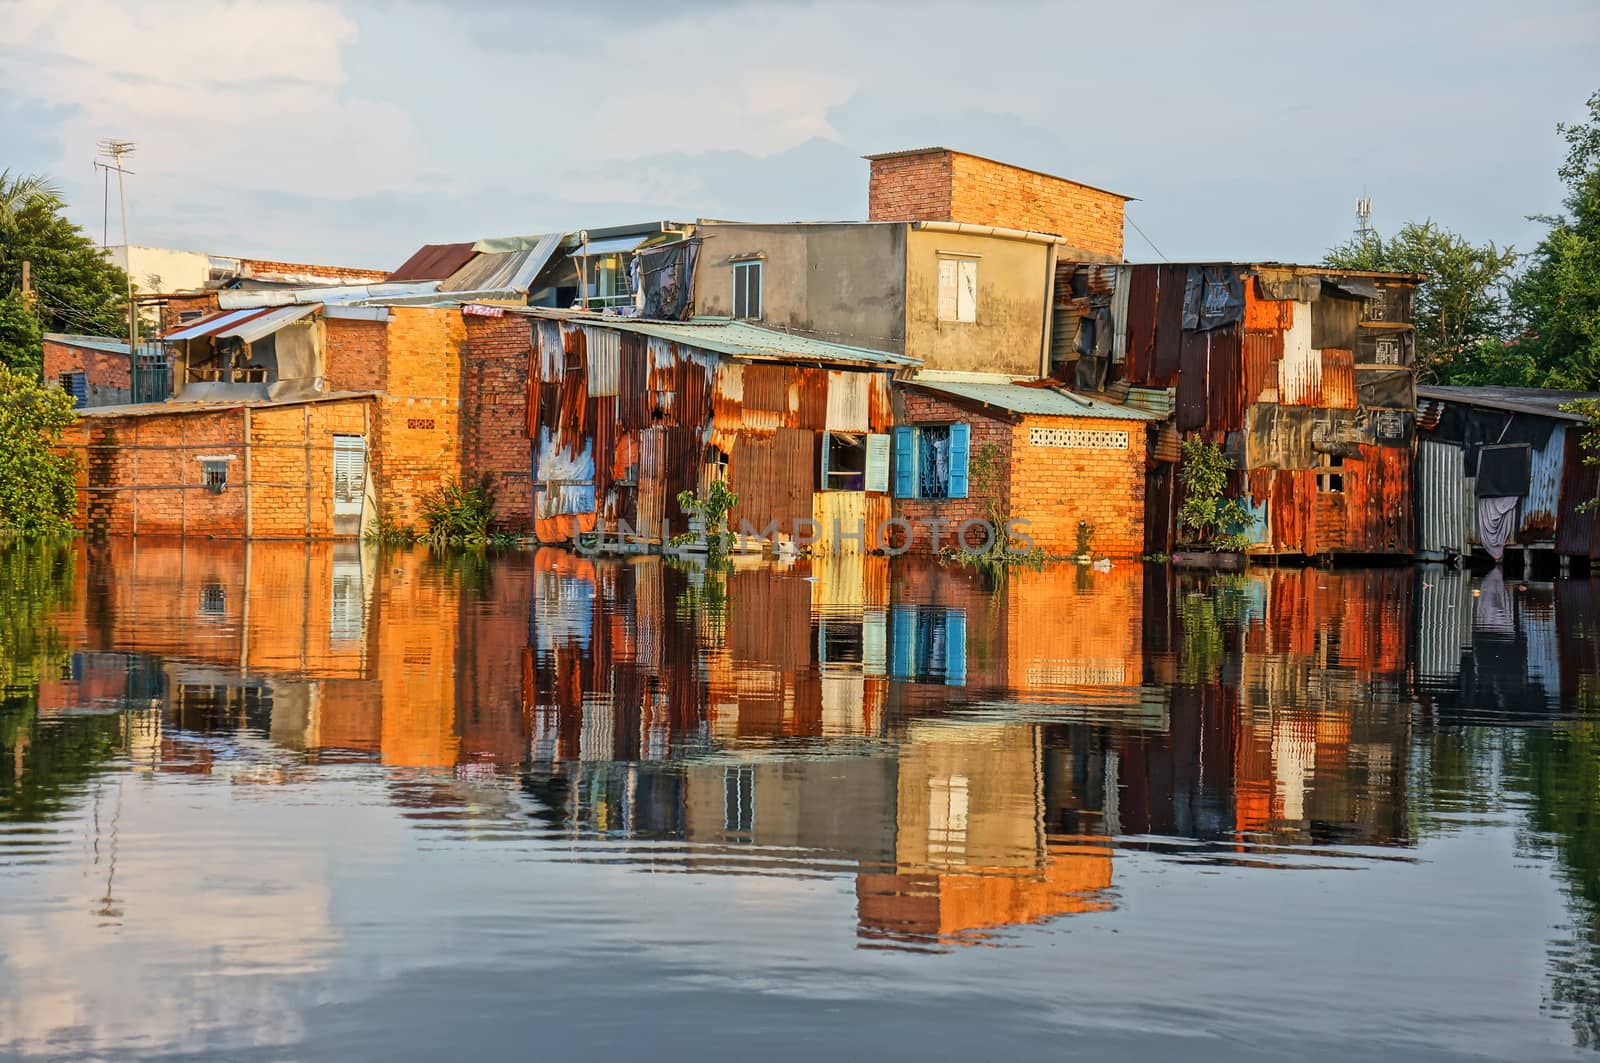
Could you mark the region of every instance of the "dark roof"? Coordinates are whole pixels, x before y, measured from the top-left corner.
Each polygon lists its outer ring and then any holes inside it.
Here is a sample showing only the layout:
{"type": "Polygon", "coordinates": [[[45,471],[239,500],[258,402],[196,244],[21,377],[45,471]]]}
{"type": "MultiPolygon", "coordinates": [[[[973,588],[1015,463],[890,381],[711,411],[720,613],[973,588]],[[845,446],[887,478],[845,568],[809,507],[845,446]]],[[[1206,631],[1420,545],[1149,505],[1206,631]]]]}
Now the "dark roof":
{"type": "Polygon", "coordinates": [[[1583,418],[1579,415],[1559,410],[1560,405],[1580,399],[1600,399],[1600,393],[1533,388],[1490,386],[1471,387],[1463,386],[1417,386],[1416,393],[1418,398],[1488,409],[1550,417],[1567,421],[1582,422],[1583,418]]]}
{"type": "Polygon", "coordinates": [[[456,272],[475,256],[474,242],[424,245],[386,278],[389,282],[443,280],[456,272]]]}

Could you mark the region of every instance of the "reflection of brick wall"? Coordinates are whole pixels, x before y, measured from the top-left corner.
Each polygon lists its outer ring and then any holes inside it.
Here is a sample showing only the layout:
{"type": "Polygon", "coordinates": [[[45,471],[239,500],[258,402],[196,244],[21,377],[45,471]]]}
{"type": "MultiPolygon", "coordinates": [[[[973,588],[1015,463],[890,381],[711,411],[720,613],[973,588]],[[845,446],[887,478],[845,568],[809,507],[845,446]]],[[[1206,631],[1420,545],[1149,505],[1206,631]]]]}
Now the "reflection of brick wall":
{"type": "Polygon", "coordinates": [[[514,314],[497,318],[465,317],[466,350],[463,356],[462,402],[469,415],[462,424],[462,472],[469,478],[487,474],[496,493],[496,520],[516,531],[526,531],[531,527],[532,509],[531,481],[532,447],[527,434],[528,383],[531,351],[531,326],[528,319],[514,314]]]}
{"type": "Polygon", "coordinates": [[[946,220],[1057,234],[1074,247],[1122,258],[1124,197],[1065,179],[946,149],[931,149],[924,153],[872,159],[869,189],[869,217],[873,220],[946,220]]]}

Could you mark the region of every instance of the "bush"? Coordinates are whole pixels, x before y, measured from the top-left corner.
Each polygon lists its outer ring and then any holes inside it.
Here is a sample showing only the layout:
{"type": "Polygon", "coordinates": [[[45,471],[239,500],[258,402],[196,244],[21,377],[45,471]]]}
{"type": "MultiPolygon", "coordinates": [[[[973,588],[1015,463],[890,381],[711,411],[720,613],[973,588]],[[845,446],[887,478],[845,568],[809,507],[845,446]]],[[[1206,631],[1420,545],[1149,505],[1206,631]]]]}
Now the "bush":
{"type": "Polygon", "coordinates": [[[1238,499],[1226,497],[1227,473],[1236,467],[1219,446],[1196,438],[1182,443],[1182,462],[1179,475],[1185,489],[1185,496],[1178,515],[1180,528],[1192,537],[1186,542],[1223,551],[1243,551],[1249,544],[1249,538],[1244,532],[1252,522],[1251,514],[1238,499]]]}
{"type": "Polygon", "coordinates": [[[435,546],[483,546],[489,543],[489,525],[492,518],[495,498],[488,475],[474,482],[449,481],[425,496],[422,501],[422,514],[427,527],[419,538],[422,542],[435,546]]]}
{"type": "Polygon", "coordinates": [[[61,441],[62,433],[77,421],[72,397],[59,389],[44,387],[30,377],[0,366],[0,532],[31,538],[72,534],[76,503],[76,458],[51,449],[61,441]]]}

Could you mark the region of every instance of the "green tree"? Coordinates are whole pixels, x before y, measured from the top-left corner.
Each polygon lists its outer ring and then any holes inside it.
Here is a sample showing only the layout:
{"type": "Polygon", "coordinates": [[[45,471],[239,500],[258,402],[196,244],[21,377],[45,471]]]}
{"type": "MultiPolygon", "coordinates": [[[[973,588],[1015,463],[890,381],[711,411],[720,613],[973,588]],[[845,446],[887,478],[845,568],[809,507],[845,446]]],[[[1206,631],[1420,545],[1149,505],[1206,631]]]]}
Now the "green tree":
{"type": "Polygon", "coordinates": [[[1418,378],[1445,383],[1522,383],[1517,377],[1527,357],[1506,356],[1503,336],[1507,329],[1506,292],[1517,257],[1512,248],[1499,248],[1492,242],[1476,245],[1430,220],[1407,223],[1389,240],[1377,235],[1353,239],[1328,251],[1323,264],[1337,268],[1422,273],[1427,278],[1419,285],[1414,313],[1418,378]]]}
{"type": "Polygon", "coordinates": [[[1537,368],[1539,385],[1584,390],[1600,389],[1600,91],[1587,99],[1588,121],[1575,124],[1558,124],[1557,128],[1568,144],[1567,156],[1558,173],[1566,187],[1564,215],[1538,218],[1551,227],[1530,258],[1527,269],[1511,288],[1512,308],[1526,329],[1518,344],[1537,368]]]}
{"type": "Polygon", "coordinates": [[[0,300],[0,362],[15,369],[37,371],[42,359],[37,336],[47,331],[123,336],[126,327],[127,281],[125,273],[106,259],[97,245],[63,215],[64,204],[55,186],[38,176],[15,175],[0,170],[0,300]],[[34,299],[25,302],[20,295],[23,262],[30,263],[34,299]],[[37,325],[29,327],[23,318],[32,316],[37,325]]]}
{"type": "Polygon", "coordinates": [[[75,459],[52,449],[76,419],[71,396],[58,389],[45,387],[30,377],[0,366],[0,532],[32,537],[70,534],[71,520],[76,508],[75,459]]]}

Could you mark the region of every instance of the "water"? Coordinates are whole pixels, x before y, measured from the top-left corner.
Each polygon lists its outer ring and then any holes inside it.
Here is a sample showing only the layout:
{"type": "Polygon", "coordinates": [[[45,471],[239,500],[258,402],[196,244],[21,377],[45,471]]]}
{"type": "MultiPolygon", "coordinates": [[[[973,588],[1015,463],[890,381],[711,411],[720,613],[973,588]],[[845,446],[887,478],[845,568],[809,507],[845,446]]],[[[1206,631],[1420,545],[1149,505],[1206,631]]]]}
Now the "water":
{"type": "Polygon", "coordinates": [[[1018,573],[997,587],[964,570],[872,558],[746,568],[710,581],[653,559],[594,562],[555,550],[483,562],[298,544],[145,543],[0,552],[0,1055],[46,1058],[289,1059],[517,1057],[788,1058],[1574,1058],[1600,1043],[1600,582],[1518,583],[1431,567],[1199,577],[1136,567],[1018,573]]]}

